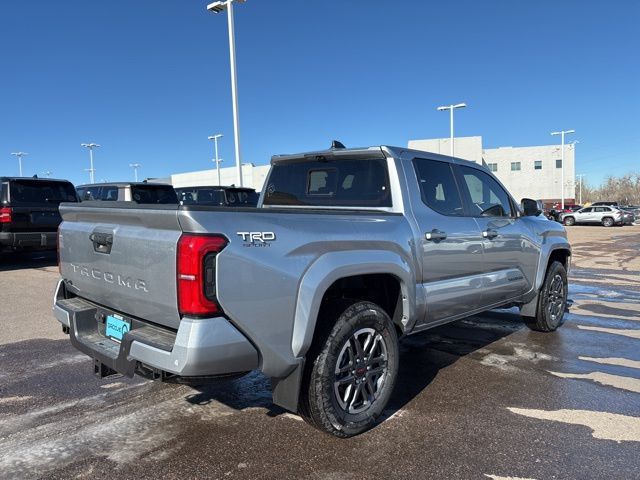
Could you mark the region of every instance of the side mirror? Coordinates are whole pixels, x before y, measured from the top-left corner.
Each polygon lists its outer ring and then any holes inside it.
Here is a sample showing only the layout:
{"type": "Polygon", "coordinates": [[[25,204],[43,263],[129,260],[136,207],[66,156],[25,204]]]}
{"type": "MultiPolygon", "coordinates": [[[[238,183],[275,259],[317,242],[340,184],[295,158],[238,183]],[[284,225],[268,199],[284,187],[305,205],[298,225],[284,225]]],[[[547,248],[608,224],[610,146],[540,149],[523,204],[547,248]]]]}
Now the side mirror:
{"type": "Polygon", "coordinates": [[[521,206],[525,216],[538,216],[543,211],[539,207],[537,201],[532,199],[524,198],[521,201],[521,206]]]}

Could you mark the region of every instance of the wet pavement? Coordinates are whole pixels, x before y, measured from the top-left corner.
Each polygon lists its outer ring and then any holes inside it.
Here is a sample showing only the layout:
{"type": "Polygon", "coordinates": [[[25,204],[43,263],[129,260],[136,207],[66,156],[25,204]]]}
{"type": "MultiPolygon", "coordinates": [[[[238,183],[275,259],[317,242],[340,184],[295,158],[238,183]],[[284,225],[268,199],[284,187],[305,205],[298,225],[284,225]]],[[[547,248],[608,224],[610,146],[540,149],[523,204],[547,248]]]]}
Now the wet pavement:
{"type": "Polygon", "coordinates": [[[0,323],[0,478],[288,478],[321,479],[413,478],[640,479],[640,226],[613,229],[582,227],[569,229],[575,251],[570,289],[571,309],[565,325],[554,335],[528,331],[514,310],[496,310],[402,340],[400,378],[384,423],[357,438],[339,440],[316,431],[297,417],[272,405],[268,379],[255,372],[233,382],[214,384],[200,389],[127,378],[98,379],[93,377],[91,360],[73,349],[49,312],[56,275],[55,257],[0,258],[0,323]]]}

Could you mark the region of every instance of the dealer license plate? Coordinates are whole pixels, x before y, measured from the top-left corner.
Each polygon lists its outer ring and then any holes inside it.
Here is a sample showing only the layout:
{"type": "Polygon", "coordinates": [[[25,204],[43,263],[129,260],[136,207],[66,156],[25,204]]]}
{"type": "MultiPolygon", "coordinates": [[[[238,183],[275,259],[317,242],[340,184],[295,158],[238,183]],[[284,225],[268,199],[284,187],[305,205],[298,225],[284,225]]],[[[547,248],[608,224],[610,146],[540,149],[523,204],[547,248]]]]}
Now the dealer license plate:
{"type": "Polygon", "coordinates": [[[108,315],[106,318],[106,330],[105,332],[106,336],[117,341],[121,341],[125,333],[129,331],[131,326],[130,321],[124,320],[121,316],[113,314],[115,315],[108,315]]]}

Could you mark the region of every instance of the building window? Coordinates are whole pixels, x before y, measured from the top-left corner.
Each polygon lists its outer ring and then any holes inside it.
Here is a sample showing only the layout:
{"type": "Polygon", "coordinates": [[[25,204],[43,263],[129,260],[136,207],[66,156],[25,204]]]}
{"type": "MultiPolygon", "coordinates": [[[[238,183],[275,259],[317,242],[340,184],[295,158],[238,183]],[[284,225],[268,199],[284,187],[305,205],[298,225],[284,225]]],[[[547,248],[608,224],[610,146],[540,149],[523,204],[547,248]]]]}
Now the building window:
{"type": "Polygon", "coordinates": [[[511,162],[511,171],[520,171],[521,169],[521,162],[511,162]]]}
{"type": "Polygon", "coordinates": [[[556,168],[562,168],[562,160],[560,159],[556,159],[556,168]]]}
{"type": "Polygon", "coordinates": [[[488,163],[487,166],[489,170],[489,171],[493,172],[497,172],[498,170],[498,164],[496,163],[488,163]]]}
{"type": "Polygon", "coordinates": [[[542,168],[542,161],[535,161],[534,164],[534,169],[537,170],[541,170],[542,168]]]}

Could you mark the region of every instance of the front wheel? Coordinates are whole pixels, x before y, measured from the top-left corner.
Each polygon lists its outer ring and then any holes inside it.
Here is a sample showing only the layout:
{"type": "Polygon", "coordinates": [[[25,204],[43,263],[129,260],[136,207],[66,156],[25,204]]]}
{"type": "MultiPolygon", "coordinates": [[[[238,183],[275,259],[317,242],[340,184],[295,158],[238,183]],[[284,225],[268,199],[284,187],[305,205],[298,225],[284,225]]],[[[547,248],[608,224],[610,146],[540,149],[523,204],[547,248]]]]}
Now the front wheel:
{"type": "Polygon", "coordinates": [[[564,218],[564,225],[569,226],[573,226],[575,223],[575,218],[573,217],[568,217],[564,218]]]}
{"type": "Polygon", "coordinates": [[[605,217],[602,221],[602,225],[606,227],[610,227],[614,225],[614,221],[613,218],[609,217],[605,217]]]}
{"type": "Polygon", "coordinates": [[[324,330],[315,341],[307,359],[300,400],[300,413],[307,422],[322,431],[343,438],[359,434],[373,427],[385,409],[394,388],[398,372],[399,349],[397,335],[393,323],[385,311],[372,302],[359,302],[351,305],[339,314],[337,319],[323,318],[324,330]]]}
{"type": "Polygon", "coordinates": [[[524,317],[526,324],[533,330],[545,332],[549,332],[554,331],[564,323],[564,315],[566,311],[568,291],[568,282],[566,269],[562,263],[555,261],[548,267],[544,283],[538,295],[538,302],[535,317],[524,317]]]}

